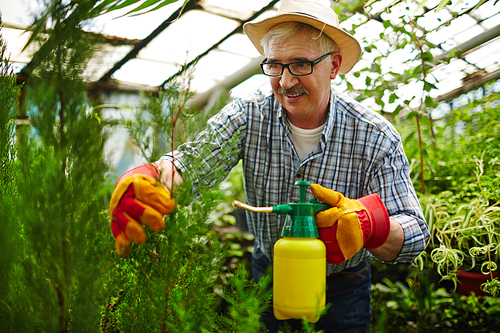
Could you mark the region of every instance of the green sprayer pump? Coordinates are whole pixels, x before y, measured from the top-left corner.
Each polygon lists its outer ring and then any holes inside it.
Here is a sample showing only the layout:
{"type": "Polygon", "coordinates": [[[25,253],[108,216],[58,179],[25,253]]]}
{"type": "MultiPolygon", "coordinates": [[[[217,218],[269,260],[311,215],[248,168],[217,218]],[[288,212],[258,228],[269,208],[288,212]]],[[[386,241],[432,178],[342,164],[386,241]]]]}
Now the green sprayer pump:
{"type": "Polygon", "coordinates": [[[259,213],[274,213],[288,216],[282,231],[282,238],[277,241],[274,247],[273,272],[273,307],[276,318],[281,320],[294,318],[299,319],[304,317],[310,322],[316,322],[325,306],[326,270],[326,251],[324,243],[318,239],[318,232],[314,218],[315,214],[332,207],[320,202],[315,198],[306,203],[306,189],[312,183],[305,181],[298,181],[294,184],[299,187],[299,202],[269,207],[253,207],[237,201],[233,202],[233,206],[259,213]]]}

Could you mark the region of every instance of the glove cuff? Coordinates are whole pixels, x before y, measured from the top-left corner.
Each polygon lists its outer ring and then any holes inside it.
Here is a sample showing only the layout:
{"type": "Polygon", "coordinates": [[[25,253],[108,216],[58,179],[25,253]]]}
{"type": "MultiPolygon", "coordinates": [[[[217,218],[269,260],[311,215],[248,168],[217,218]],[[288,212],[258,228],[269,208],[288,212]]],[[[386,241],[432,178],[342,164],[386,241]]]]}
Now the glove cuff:
{"type": "Polygon", "coordinates": [[[368,249],[372,249],[377,248],[383,245],[386,241],[389,235],[390,229],[390,220],[389,215],[381,199],[378,194],[372,194],[358,199],[356,200],[363,204],[363,205],[370,216],[370,225],[371,223],[370,233],[367,238],[364,244],[364,248],[368,249]]]}
{"type": "Polygon", "coordinates": [[[118,180],[115,186],[115,187],[124,179],[135,174],[139,174],[148,176],[154,180],[156,180],[159,175],[159,171],[157,169],[153,164],[149,163],[150,164],[145,164],[138,167],[132,169],[124,173],[118,180]]]}

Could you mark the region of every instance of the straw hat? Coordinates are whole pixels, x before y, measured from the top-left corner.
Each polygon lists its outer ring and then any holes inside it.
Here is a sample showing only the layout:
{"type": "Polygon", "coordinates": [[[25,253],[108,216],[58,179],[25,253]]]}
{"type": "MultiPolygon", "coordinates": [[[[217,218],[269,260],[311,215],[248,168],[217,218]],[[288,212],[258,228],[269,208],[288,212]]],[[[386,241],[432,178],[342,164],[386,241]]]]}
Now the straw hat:
{"type": "Polygon", "coordinates": [[[359,42],[352,36],[339,27],[339,21],[335,12],[330,8],[323,5],[317,0],[282,0],[276,15],[270,18],[259,21],[248,22],[244,26],[244,31],[249,38],[260,53],[264,56],[264,50],[260,43],[261,40],[270,28],[280,23],[291,21],[300,22],[313,26],[331,38],[337,45],[342,55],[342,63],[339,71],[340,75],[349,72],[359,59],[361,54],[361,48],[359,42]]]}

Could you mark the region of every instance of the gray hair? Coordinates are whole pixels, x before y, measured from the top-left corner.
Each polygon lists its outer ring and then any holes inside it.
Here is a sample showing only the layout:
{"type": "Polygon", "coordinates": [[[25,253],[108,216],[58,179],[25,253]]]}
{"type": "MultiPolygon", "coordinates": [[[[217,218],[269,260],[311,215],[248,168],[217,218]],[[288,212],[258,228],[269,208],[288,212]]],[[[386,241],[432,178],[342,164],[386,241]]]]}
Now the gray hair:
{"type": "Polygon", "coordinates": [[[288,40],[298,33],[303,32],[309,33],[311,39],[317,42],[318,48],[322,53],[335,52],[339,52],[339,48],[333,40],[321,31],[309,25],[299,22],[283,22],[272,27],[261,40],[261,44],[264,50],[264,54],[267,54],[269,42],[274,39],[284,41],[288,40]]]}

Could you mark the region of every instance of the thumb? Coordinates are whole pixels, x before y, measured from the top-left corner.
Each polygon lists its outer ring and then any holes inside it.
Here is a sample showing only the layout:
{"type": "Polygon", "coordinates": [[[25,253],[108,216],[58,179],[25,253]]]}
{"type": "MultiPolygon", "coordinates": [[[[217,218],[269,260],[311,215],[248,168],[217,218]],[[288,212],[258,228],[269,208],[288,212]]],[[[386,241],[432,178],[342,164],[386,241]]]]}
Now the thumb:
{"type": "Polygon", "coordinates": [[[340,193],[336,191],[326,188],[318,184],[311,184],[310,188],[314,196],[319,199],[319,200],[332,206],[338,206],[344,198],[344,196],[340,193]]]}

